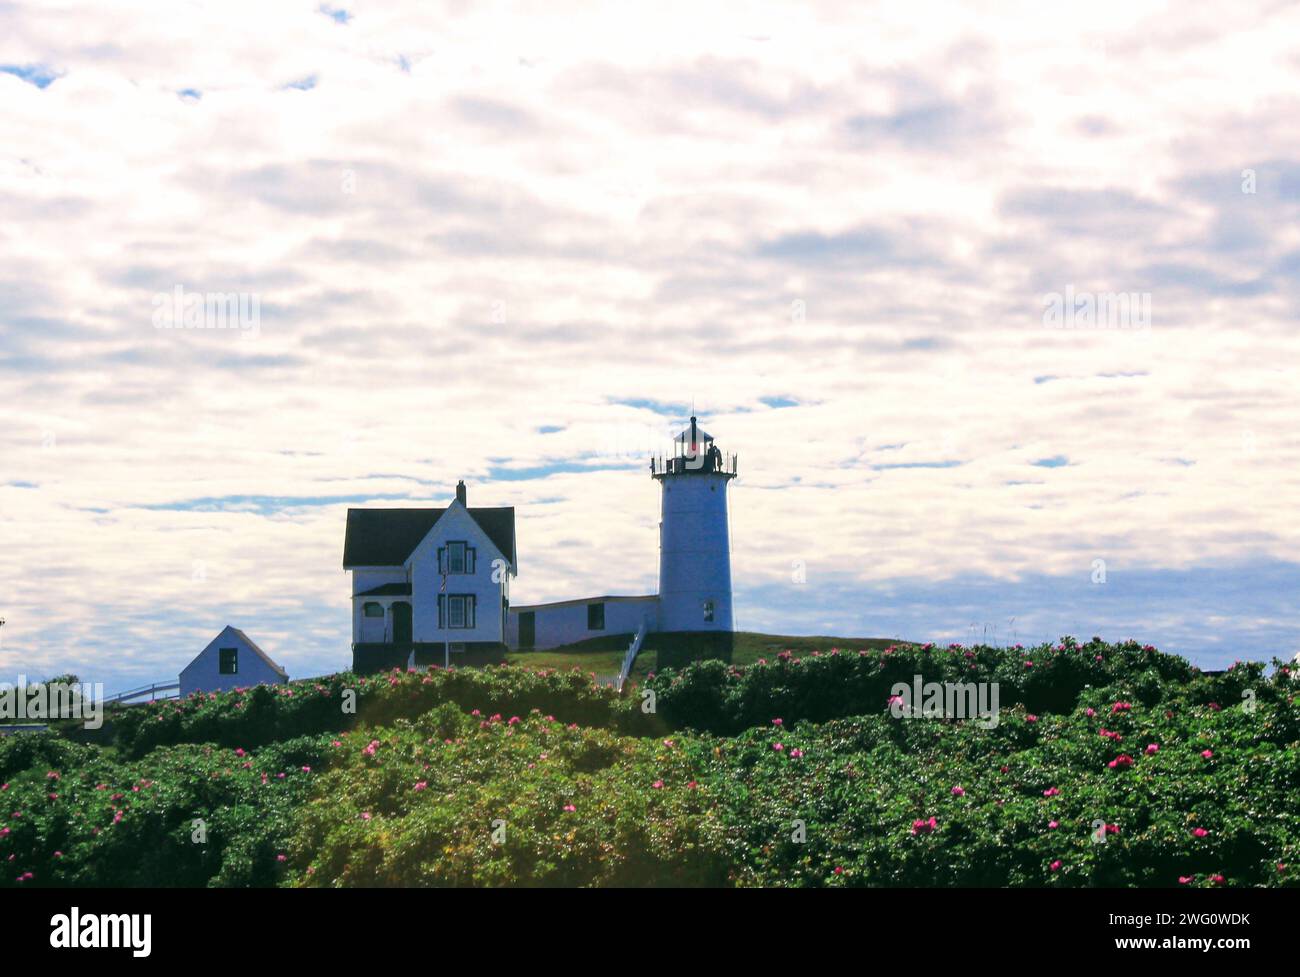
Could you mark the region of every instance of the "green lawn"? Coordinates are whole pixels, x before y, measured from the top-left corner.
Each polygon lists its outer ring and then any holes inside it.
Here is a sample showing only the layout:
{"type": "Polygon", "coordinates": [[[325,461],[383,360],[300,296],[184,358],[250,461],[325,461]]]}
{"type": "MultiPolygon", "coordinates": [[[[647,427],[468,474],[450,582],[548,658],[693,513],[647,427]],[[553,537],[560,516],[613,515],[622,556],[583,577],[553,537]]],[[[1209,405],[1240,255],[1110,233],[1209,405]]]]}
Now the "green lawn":
{"type": "MultiPolygon", "coordinates": [[[[732,662],[739,665],[752,664],[761,658],[773,659],[779,652],[787,649],[800,656],[816,651],[826,652],[835,647],[847,649],[880,648],[899,643],[901,639],[879,638],[853,638],[826,636],[785,636],[746,632],[736,632],[732,662]]],[[[541,668],[569,669],[575,667],[598,674],[615,674],[620,670],[625,649],[608,649],[608,639],[598,639],[594,642],[586,642],[539,651],[514,651],[507,654],[509,663],[541,668]]],[[[657,667],[657,653],[650,649],[640,654],[632,672],[633,679],[643,678],[657,667]]]]}

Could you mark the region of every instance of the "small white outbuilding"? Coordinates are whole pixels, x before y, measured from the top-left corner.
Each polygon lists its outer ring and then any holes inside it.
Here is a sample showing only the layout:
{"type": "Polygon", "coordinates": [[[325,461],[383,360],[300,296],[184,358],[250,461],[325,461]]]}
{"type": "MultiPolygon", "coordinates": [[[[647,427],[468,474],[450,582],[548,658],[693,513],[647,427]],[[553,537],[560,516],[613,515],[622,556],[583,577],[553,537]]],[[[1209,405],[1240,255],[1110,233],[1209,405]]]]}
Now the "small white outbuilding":
{"type": "Polygon", "coordinates": [[[227,625],[181,672],[179,678],[179,693],[182,698],[197,692],[224,691],[264,684],[283,684],[288,682],[288,673],[263,651],[240,629],[227,625]]]}

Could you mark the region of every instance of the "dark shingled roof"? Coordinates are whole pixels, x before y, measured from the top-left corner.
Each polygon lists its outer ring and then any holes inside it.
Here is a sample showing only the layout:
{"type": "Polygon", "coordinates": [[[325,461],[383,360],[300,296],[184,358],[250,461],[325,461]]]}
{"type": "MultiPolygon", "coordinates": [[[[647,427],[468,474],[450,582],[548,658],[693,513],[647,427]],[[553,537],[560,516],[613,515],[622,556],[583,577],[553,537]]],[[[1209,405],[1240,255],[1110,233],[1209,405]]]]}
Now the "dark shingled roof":
{"type": "Polygon", "coordinates": [[[404,583],[387,583],[355,595],[357,597],[380,596],[410,596],[412,593],[411,583],[408,582],[404,583]]]}
{"type": "MultiPolygon", "coordinates": [[[[415,548],[445,513],[447,508],[404,508],[400,509],[348,509],[343,564],[344,569],[368,566],[398,566],[403,564],[415,548]]],[[[513,566],[515,562],[515,507],[467,507],[467,512],[513,566]]]]}

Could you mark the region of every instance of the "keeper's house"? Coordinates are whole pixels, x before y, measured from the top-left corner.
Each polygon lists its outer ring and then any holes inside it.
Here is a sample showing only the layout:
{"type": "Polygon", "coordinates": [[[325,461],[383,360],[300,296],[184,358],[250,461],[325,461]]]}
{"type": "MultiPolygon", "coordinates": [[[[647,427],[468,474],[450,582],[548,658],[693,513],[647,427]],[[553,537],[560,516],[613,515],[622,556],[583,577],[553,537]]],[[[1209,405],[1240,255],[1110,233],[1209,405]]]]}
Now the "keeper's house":
{"type": "Polygon", "coordinates": [[[449,653],[453,664],[481,664],[504,661],[510,580],[517,574],[514,507],[467,507],[465,482],[457,484],[455,500],[445,508],[350,509],[347,514],[343,567],[352,573],[353,669],[363,673],[407,665],[413,652],[416,665],[442,664],[449,653]]]}

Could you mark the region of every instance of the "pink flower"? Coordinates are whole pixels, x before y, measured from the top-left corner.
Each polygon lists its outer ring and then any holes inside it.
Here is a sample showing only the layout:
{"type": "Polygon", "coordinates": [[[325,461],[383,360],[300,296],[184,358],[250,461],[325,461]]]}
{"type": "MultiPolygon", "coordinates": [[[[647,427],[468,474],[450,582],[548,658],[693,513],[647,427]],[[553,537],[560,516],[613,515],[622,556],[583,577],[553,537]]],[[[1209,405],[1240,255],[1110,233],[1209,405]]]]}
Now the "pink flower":
{"type": "Polygon", "coordinates": [[[1180,876],[1178,879],[1179,883],[1185,885],[1190,883],[1194,880],[1194,876],[1180,876]]]}
{"type": "Polygon", "coordinates": [[[1118,768],[1124,768],[1131,767],[1134,762],[1133,758],[1126,754],[1122,754],[1108,763],[1108,766],[1113,769],[1118,768]]]}
{"type": "Polygon", "coordinates": [[[1048,821],[1048,830],[1056,830],[1059,826],[1059,822],[1055,820],[1048,821]]]}
{"type": "Polygon", "coordinates": [[[1218,885],[1222,885],[1225,881],[1225,877],[1221,874],[1217,874],[1210,877],[1210,881],[1214,884],[1218,885]]]}
{"type": "Polygon", "coordinates": [[[1192,835],[1197,838],[1203,838],[1207,836],[1209,832],[1202,827],[1197,827],[1192,830],[1192,835]]]}
{"type": "Polygon", "coordinates": [[[1199,754],[1205,759],[1211,759],[1214,754],[1210,749],[1206,749],[1199,754]]]}
{"type": "Polygon", "coordinates": [[[965,790],[960,786],[954,786],[950,789],[953,796],[961,797],[965,795],[965,790]]]}
{"type": "Polygon", "coordinates": [[[928,820],[916,819],[912,825],[912,835],[926,834],[930,833],[937,829],[937,819],[932,815],[928,820]]]}
{"type": "Polygon", "coordinates": [[[280,853],[282,854],[277,854],[277,862],[283,863],[287,861],[287,855],[280,853]]]}
{"type": "Polygon", "coordinates": [[[1051,872],[1055,872],[1059,870],[1062,866],[1062,862],[1059,860],[1054,860],[1049,867],[1051,872]]]}
{"type": "Polygon", "coordinates": [[[1033,714],[1028,714],[1025,718],[1025,722],[1030,723],[1035,723],[1038,721],[1038,717],[1033,714]]]}
{"type": "Polygon", "coordinates": [[[1031,668],[1035,665],[1032,660],[1027,660],[1023,663],[1025,668],[1031,668]]]}
{"type": "Polygon", "coordinates": [[[563,807],[564,812],[576,812],[576,806],[572,804],[568,804],[563,807]]]}
{"type": "Polygon", "coordinates": [[[772,749],[779,752],[784,750],[783,743],[776,743],[772,744],[772,749]]]}
{"type": "Polygon", "coordinates": [[[657,780],[652,784],[652,788],[657,789],[662,789],[664,785],[663,780],[657,780]]]}
{"type": "Polygon", "coordinates": [[[331,747],[340,747],[343,745],[341,741],[335,740],[331,742],[331,747]]]}
{"type": "Polygon", "coordinates": [[[801,758],[804,754],[802,750],[798,748],[793,748],[789,754],[791,758],[801,758]]]}
{"type": "Polygon", "coordinates": [[[783,726],[783,718],[775,718],[771,721],[773,725],[778,726],[783,726]]]}
{"type": "Polygon", "coordinates": [[[521,721],[519,716],[512,716],[508,721],[508,725],[513,725],[517,724],[521,721]]]}
{"type": "Polygon", "coordinates": [[[309,766],[304,766],[301,768],[303,773],[311,773],[311,767],[309,766]]]}
{"type": "Polygon", "coordinates": [[[416,791],[422,791],[427,789],[427,781],[420,781],[415,784],[413,789],[416,791]]]}
{"type": "Polygon", "coordinates": [[[1085,717],[1091,718],[1095,716],[1095,711],[1092,707],[1088,707],[1085,711],[1085,717]]]}
{"type": "Polygon", "coordinates": [[[1152,743],[1147,746],[1145,751],[1148,755],[1155,754],[1160,749],[1157,743],[1152,743]]]}
{"type": "Polygon", "coordinates": [[[836,866],[833,870],[833,874],[838,875],[843,874],[844,869],[840,866],[836,866]]]}
{"type": "Polygon", "coordinates": [[[1061,793],[1058,787],[1053,786],[1043,791],[1043,797],[1053,797],[1058,795],[1061,793]]]}
{"type": "Polygon", "coordinates": [[[362,820],[367,821],[371,820],[372,816],[370,812],[361,812],[360,816],[362,820]]]}
{"type": "Polygon", "coordinates": [[[695,780],[691,780],[685,785],[689,789],[696,789],[698,785],[695,780]]]}
{"type": "Polygon", "coordinates": [[[242,748],[236,748],[235,753],[236,756],[241,758],[246,755],[246,751],[242,748]]]}

